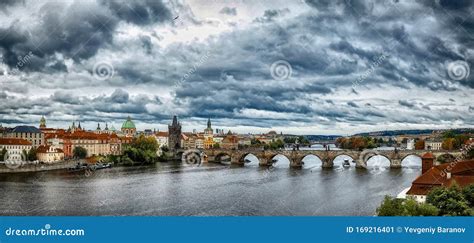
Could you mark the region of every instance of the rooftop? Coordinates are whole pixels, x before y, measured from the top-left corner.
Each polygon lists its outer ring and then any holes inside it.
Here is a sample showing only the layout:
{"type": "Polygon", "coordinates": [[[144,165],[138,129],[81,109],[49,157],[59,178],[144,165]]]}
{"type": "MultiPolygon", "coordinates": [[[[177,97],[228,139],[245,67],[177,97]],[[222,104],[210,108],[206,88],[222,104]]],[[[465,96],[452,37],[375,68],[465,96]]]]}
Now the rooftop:
{"type": "Polygon", "coordinates": [[[11,132],[16,133],[41,133],[41,131],[37,128],[33,126],[18,126],[14,128],[13,129],[11,132]]]}
{"type": "Polygon", "coordinates": [[[24,139],[18,138],[0,138],[0,145],[32,145],[31,142],[28,141],[24,139]]]}
{"type": "Polygon", "coordinates": [[[456,184],[462,187],[466,186],[470,184],[474,183],[474,160],[469,160],[465,161],[461,161],[456,163],[452,167],[451,163],[446,163],[441,165],[435,166],[431,168],[412,182],[412,186],[406,194],[417,195],[426,195],[433,188],[439,186],[444,186],[448,187],[456,184]],[[449,178],[448,173],[452,173],[449,178]]]}

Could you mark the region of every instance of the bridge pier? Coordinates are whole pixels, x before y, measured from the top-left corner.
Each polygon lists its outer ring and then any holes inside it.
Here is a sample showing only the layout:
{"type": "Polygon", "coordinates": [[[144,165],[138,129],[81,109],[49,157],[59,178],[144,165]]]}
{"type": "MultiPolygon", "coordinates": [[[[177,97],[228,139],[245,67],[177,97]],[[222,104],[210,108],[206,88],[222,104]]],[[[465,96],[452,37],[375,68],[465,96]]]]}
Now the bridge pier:
{"type": "Polygon", "coordinates": [[[403,167],[401,165],[401,160],[399,159],[390,159],[390,168],[399,168],[403,167]]]}

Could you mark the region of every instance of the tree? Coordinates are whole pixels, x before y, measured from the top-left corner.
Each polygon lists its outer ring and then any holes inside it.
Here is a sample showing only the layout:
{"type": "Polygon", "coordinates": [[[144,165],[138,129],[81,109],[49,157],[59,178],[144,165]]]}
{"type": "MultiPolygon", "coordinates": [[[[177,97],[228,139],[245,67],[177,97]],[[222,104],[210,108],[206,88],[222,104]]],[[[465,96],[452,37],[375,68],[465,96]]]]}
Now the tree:
{"type": "Polygon", "coordinates": [[[124,153],[124,157],[129,158],[124,161],[129,161],[143,163],[152,163],[156,161],[158,157],[157,154],[158,144],[155,138],[151,137],[147,137],[142,134],[138,137],[134,138],[130,144],[125,148],[124,153]]]}
{"type": "Polygon", "coordinates": [[[415,149],[418,150],[424,150],[425,144],[424,140],[420,140],[416,141],[415,145],[415,149]]]}
{"type": "Polygon", "coordinates": [[[6,148],[4,147],[0,152],[0,161],[4,161],[5,160],[5,156],[8,152],[6,148]]]}
{"type": "Polygon", "coordinates": [[[37,150],[36,148],[32,148],[28,151],[27,156],[28,161],[33,161],[37,160],[37,150]]]}
{"type": "Polygon", "coordinates": [[[403,206],[404,210],[403,212],[403,216],[436,216],[439,214],[439,210],[434,206],[430,204],[426,203],[419,203],[413,199],[409,199],[404,202],[403,206]]]}
{"type": "Polygon", "coordinates": [[[161,147],[161,151],[164,152],[169,152],[169,150],[168,146],[165,145],[161,147]]]}
{"type": "Polygon", "coordinates": [[[219,149],[220,148],[220,144],[218,143],[214,143],[213,146],[214,149],[219,149]]]}
{"type": "Polygon", "coordinates": [[[377,215],[380,216],[434,216],[438,215],[438,209],[430,204],[423,203],[419,203],[412,199],[407,200],[394,198],[386,195],[381,205],[377,210],[377,215]]]}
{"type": "Polygon", "coordinates": [[[463,196],[466,200],[469,206],[472,208],[474,207],[474,184],[470,184],[470,185],[463,188],[462,192],[463,196]]]}
{"type": "Polygon", "coordinates": [[[381,205],[376,210],[378,216],[393,216],[402,215],[403,213],[402,199],[393,198],[389,196],[385,196],[385,197],[381,205]]]}
{"type": "Polygon", "coordinates": [[[78,146],[73,149],[73,157],[79,159],[83,159],[87,157],[87,150],[84,148],[80,146],[78,146]]]}
{"type": "Polygon", "coordinates": [[[438,208],[440,216],[446,215],[457,216],[468,216],[472,213],[468,205],[468,201],[464,197],[460,189],[456,184],[448,188],[444,187],[439,187],[435,188],[428,193],[426,200],[426,202],[431,204],[438,208]]]}
{"type": "Polygon", "coordinates": [[[455,147],[456,140],[453,138],[446,138],[442,143],[442,149],[447,150],[453,150],[455,147]]]}

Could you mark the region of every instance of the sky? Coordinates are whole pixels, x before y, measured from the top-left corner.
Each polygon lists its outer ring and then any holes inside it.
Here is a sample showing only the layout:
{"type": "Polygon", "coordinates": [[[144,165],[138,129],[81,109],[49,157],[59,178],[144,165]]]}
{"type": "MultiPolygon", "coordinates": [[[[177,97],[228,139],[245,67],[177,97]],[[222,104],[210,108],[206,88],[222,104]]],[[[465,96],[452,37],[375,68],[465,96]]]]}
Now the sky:
{"type": "Polygon", "coordinates": [[[129,115],[139,128],[165,130],[173,115],[178,115],[185,131],[203,130],[209,117],[214,127],[241,133],[260,133],[270,131],[297,134],[333,134],[342,135],[381,130],[434,129],[474,127],[474,76],[471,72],[474,62],[474,1],[465,0],[407,1],[311,0],[222,0],[156,1],[94,0],[86,1],[0,0],[0,124],[7,127],[22,124],[38,125],[43,114],[49,127],[68,127],[74,119],[90,130],[106,122],[118,129],[129,115]]]}

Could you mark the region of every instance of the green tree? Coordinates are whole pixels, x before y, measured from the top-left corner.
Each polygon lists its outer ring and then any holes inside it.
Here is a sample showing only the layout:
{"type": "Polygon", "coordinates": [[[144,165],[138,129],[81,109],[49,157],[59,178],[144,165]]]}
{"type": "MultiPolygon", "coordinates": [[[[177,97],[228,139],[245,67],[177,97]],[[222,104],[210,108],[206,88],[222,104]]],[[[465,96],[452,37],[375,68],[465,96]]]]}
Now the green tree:
{"type": "Polygon", "coordinates": [[[463,193],[462,193],[460,188],[456,185],[455,185],[448,188],[444,187],[439,187],[435,188],[428,193],[426,200],[426,202],[431,204],[438,208],[440,216],[446,215],[455,216],[467,216],[471,214],[471,211],[468,205],[468,201],[464,197],[463,193]]]}
{"type": "Polygon", "coordinates": [[[434,206],[430,204],[426,203],[419,203],[413,199],[407,199],[403,204],[404,211],[403,212],[403,216],[436,216],[439,214],[439,210],[434,206]]]}
{"type": "Polygon", "coordinates": [[[404,210],[403,208],[402,201],[401,199],[393,198],[389,196],[385,196],[385,197],[381,205],[376,210],[378,216],[393,216],[402,215],[404,210]]]}
{"type": "Polygon", "coordinates": [[[219,149],[220,148],[220,144],[218,143],[214,143],[213,146],[214,149],[219,149]]]}
{"type": "Polygon", "coordinates": [[[80,146],[78,146],[73,149],[73,157],[79,159],[83,159],[87,157],[87,150],[84,148],[80,146]]]}
{"type": "Polygon", "coordinates": [[[130,144],[125,148],[123,153],[124,157],[129,158],[124,161],[130,161],[144,164],[152,163],[158,160],[157,152],[158,148],[158,144],[155,138],[151,137],[147,137],[142,134],[138,137],[134,138],[130,144]]]}
{"type": "Polygon", "coordinates": [[[386,195],[381,205],[377,209],[377,215],[380,216],[434,216],[438,215],[439,211],[437,208],[430,204],[424,203],[419,203],[412,199],[407,200],[394,198],[386,195]]]}
{"type": "Polygon", "coordinates": [[[474,206],[474,184],[470,184],[470,185],[463,188],[462,193],[468,204],[472,209],[474,206]]]}
{"type": "Polygon", "coordinates": [[[162,146],[161,149],[162,152],[169,152],[169,150],[168,146],[164,145],[166,146],[162,146]]]}
{"type": "Polygon", "coordinates": [[[6,148],[4,147],[0,152],[0,161],[4,161],[5,160],[5,156],[8,152],[6,148]]]}
{"type": "Polygon", "coordinates": [[[28,151],[27,156],[28,161],[33,161],[37,160],[37,150],[36,148],[32,148],[28,151]]]}

